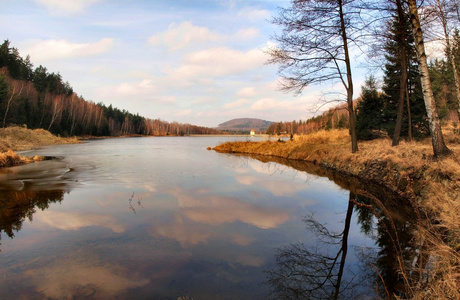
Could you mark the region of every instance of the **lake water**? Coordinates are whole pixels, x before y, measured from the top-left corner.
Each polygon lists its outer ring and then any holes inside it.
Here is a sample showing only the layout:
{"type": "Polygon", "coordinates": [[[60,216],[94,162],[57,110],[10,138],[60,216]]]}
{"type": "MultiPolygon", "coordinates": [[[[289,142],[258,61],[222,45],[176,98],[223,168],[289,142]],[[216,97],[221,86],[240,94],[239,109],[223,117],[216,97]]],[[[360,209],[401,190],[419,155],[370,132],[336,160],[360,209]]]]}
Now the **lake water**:
{"type": "MultiPolygon", "coordinates": [[[[414,229],[407,223],[408,215],[399,208],[386,208],[398,212],[390,218],[399,232],[398,246],[393,242],[396,238],[383,230],[385,224],[376,220],[383,209],[359,193],[363,187],[304,163],[216,153],[205,149],[236,137],[154,137],[95,140],[80,144],[47,147],[23,154],[55,156],[52,160],[1,170],[0,177],[0,279],[0,299],[242,299],[293,298],[292,290],[298,289],[300,298],[377,299],[376,288],[383,288],[379,275],[386,279],[387,290],[397,291],[399,282],[393,267],[394,248],[401,247],[403,235],[407,240],[414,229]]],[[[413,250],[404,250],[410,259],[413,250]]]]}

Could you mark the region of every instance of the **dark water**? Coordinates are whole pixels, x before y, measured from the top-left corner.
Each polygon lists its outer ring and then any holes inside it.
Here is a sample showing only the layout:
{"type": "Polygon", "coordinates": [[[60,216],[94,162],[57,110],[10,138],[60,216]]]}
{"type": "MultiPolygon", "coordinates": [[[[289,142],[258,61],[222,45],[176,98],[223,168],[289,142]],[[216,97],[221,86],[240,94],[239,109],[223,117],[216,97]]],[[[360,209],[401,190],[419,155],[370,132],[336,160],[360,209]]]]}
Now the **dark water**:
{"type": "Polygon", "coordinates": [[[376,199],[363,197],[364,189],[377,196],[378,191],[349,178],[342,177],[301,162],[278,161],[217,153],[206,148],[234,138],[214,137],[170,137],[166,138],[133,138],[90,141],[84,144],[47,147],[26,154],[56,156],[56,159],[2,170],[0,174],[0,299],[238,299],[295,298],[324,299],[377,299],[377,290],[385,297],[381,278],[385,279],[387,291],[401,291],[401,282],[394,273],[395,250],[401,250],[401,255],[410,260],[415,255],[405,241],[411,239],[412,226],[408,221],[413,217],[388,196],[376,199]],[[391,226],[397,233],[387,233],[391,226]]]}

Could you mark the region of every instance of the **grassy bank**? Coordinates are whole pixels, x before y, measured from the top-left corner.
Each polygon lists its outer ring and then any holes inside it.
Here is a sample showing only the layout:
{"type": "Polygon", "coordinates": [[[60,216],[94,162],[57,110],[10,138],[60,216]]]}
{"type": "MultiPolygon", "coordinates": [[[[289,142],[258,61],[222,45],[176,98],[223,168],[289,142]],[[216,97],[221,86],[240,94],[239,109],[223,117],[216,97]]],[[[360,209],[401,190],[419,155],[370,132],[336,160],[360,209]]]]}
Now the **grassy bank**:
{"type": "Polygon", "coordinates": [[[44,159],[40,157],[21,157],[13,151],[28,150],[42,146],[58,144],[78,143],[79,142],[77,138],[63,138],[56,136],[45,130],[41,129],[35,129],[33,130],[21,127],[9,127],[0,129],[0,167],[5,167],[12,166],[35,161],[44,159]]]}
{"type": "Polygon", "coordinates": [[[283,142],[231,142],[216,146],[214,151],[229,153],[241,153],[274,156],[291,159],[308,161],[328,169],[382,185],[411,202],[423,213],[427,215],[430,222],[420,226],[420,240],[423,240],[424,248],[432,263],[429,272],[429,280],[407,281],[408,294],[411,298],[424,299],[460,299],[460,164],[457,157],[460,153],[459,137],[447,129],[445,135],[448,146],[455,152],[453,156],[438,160],[433,159],[431,143],[430,139],[419,142],[403,142],[397,147],[391,147],[391,139],[382,139],[359,143],[359,152],[352,155],[348,132],[344,130],[324,131],[309,135],[295,137],[293,141],[283,142]]]}

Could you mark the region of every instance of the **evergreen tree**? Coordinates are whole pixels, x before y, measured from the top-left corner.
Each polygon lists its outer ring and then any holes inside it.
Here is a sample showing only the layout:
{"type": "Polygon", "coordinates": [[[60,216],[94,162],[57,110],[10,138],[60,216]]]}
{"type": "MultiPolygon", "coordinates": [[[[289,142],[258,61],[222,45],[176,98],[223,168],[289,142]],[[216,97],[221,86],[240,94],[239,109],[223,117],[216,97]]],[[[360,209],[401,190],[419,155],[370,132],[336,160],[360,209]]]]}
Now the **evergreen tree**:
{"type": "MultiPolygon", "coordinates": [[[[385,65],[382,91],[384,92],[383,99],[383,110],[382,129],[386,131],[392,137],[394,133],[397,114],[397,109],[400,90],[401,64],[399,52],[400,48],[399,44],[401,39],[398,30],[399,22],[396,16],[388,25],[388,36],[386,37],[385,48],[386,53],[385,57],[387,62],[385,65]]],[[[404,21],[406,32],[406,51],[408,74],[407,92],[409,99],[409,107],[406,102],[400,136],[409,136],[410,126],[415,137],[427,136],[429,133],[428,125],[421,87],[414,44],[413,36],[411,30],[409,19],[407,15],[404,21]],[[409,111],[410,110],[411,124],[409,126],[409,111]]]]}
{"type": "Polygon", "coordinates": [[[376,79],[371,75],[368,79],[367,77],[365,84],[362,88],[361,96],[361,100],[357,106],[357,112],[356,123],[357,129],[358,139],[363,140],[368,140],[378,137],[373,134],[374,130],[381,130],[383,105],[382,98],[379,94],[377,87],[376,79]]]}
{"type": "Polygon", "coordinates": [[[1,107],[6,100],[9,89],[8,83],[7,82],[4,77],[5,76],[0,75],[0,105],[1,107]]]}
{"type": "Polygon", "coordinates": [[[32,69],[33,65],[30,61],[30,57],[28,56],[24,60],[20,55],[19,51],[15,48],[10,46],[10,41],[6,39],[0,47],[0,67],[7,67],[10,75],[14,79],[31,81],[33,72],[32,69]]]}
{"type": "Polygon", "coordinates": [[[449,110],[456,110],[458,104],[456,100],[456,95],[454,79],[452,75],[452,65],[445,60],[440,60],[436,59],[430,63],[429,68],[430,72],[430,76],[432,84],[433,93],[436,100],[436,103],[439,114],[441,120],[449,115],[449,110]]]}

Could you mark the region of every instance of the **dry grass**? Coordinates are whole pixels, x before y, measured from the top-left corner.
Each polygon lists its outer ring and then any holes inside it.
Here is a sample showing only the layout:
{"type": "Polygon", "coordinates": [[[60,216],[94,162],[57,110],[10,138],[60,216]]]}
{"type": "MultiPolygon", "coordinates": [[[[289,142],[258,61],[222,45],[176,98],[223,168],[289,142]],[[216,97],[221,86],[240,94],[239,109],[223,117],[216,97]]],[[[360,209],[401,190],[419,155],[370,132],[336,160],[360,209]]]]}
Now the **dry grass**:
{"type": "Polygon", "coordinates": [[[10,149],[15,151],[26,150],[41,146],[51,145],[55,144],[76,143],[80,142],[75,138],[64,138],[58,137],[43,129],[35,129],[33,130],[21,127],[9,127],[5,128],[0,128],[0,152],[4,152],[10,149]]]}
{"type": "Polygon", "coordinates": [[[13,151],[27,150],[42,146],[57,144],[77,143],[79,142],[77,138],[64,138],[58,137],[43,129],[36,129],[32,130],[21,127],[9,127],[0,129],[0,167],[8,167],[36,161],[43,160],[43,157],[21,157],[13,151]]]}
{"type": "Polygon", "coordinates": [[[44,159],[44,158],[39,156],[29,157],[22,157],[10,149],[8,151],[4,153],[0,153],[0,167],[9,167],[31,162],[40,161],[44,159]]]}
{"type": "Polygon", "coordinates": [[[398,147],[392,147],[390,138],[359,143],[359,152],[352,155],[350,139],[347,130],[322,131],[311,135],[297,136],[291,142],[245,142],[225,143],[214,148],[217,152],[241,153],[278,156],[286,158],[310,161],[320,166],[381,184],[417,205],[422,213],[426,214],[431,221],[420,228],[421,237],[431,260],[430,279],[428,283],[413,283],[411,298],[420,299],[460,299],[460,136],[452,126],[443,129],[447,145],[453,152],[452,156],[440,159],[434,159],[430,139],[417,142],[401,142],[398,147]]]}

